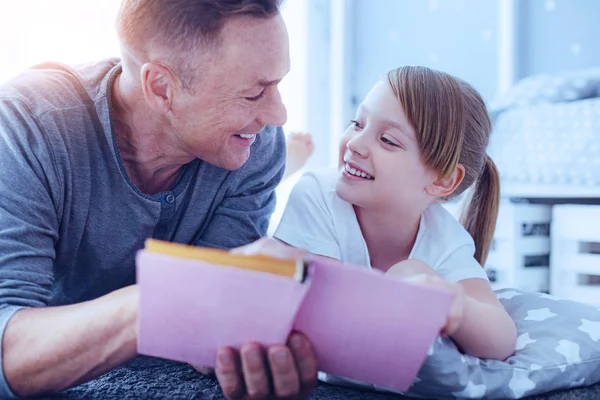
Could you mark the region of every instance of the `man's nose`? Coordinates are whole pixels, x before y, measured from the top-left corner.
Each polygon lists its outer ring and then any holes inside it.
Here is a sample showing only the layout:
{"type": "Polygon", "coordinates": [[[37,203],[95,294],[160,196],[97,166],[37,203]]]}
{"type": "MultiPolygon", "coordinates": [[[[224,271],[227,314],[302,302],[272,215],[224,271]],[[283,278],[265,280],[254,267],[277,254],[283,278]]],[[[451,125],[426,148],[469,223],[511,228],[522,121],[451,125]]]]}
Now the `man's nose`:
{"type": "Polygon", "coordinates": [[[269,96],[262,109],[257,119],[260,124],[264,125],[283,126],[287,121],[287,111],[285,106],[282,101],[281,96],[277,88],[271,88],[276,92],[269,96]]]}

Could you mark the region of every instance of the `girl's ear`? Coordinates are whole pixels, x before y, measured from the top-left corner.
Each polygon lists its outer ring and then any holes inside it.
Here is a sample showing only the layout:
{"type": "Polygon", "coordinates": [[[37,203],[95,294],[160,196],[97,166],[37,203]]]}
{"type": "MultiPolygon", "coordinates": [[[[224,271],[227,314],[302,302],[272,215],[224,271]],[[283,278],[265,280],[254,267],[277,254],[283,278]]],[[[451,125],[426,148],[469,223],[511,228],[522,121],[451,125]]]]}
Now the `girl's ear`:
{"type": "Polygon", "coordinates": [[[465,172],[464,166],[459,163],[457,167],[449,178],[441,179],[443,178],[437,178],[426,187],[426,191],[430,196],[443,198],[448,196],[452,194],[460,184],[464,178],[465,172]]]}

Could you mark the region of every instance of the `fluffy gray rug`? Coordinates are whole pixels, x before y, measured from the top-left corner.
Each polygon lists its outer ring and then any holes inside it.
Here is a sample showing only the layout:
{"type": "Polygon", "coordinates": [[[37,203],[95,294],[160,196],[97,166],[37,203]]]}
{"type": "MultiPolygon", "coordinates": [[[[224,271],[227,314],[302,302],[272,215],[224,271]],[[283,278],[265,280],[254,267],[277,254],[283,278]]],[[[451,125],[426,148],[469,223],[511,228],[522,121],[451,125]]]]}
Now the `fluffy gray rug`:
{"type": "MultiPolygon", "coordinates": [[[[169,399],[224,399],[218,386],[216,380],[201,375],[188,365],[154,358],[140,357],[127,364],[95,380],[63,392],[58,395],[50,397],[42,397],[48,399],[169,399]]],[[[403,396],[366,392],[323,384],[318,386],[310,400],[336,399],[353,400],[366,400],[409,399],[403,396]]],[[[575,400],[600,399],[600,384],[589,387],[558,392],[527,398],[531,400],[575,400]]]]}

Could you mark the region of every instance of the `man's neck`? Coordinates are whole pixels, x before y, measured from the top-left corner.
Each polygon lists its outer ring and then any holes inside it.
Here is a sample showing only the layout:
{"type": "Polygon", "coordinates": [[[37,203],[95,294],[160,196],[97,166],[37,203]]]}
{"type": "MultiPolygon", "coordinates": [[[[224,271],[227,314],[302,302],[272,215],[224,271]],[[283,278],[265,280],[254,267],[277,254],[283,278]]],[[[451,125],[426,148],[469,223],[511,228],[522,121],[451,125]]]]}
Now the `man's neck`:
{"type": "Polygon", "coordinates": [[[117,145],[128,176],[139,190],[147,194],[153,194],[172,189],[177,180],[178,174],[182,166],[190,162],[193,158],[172,150],[168,135],[169,130],[165,123],[158,120],[147,105],[139,90],[128,85],[126,80],[119,76],[114,80],[112,95],[112,112],[111,112],[117,145]]]}
{"type": "Polygon", "coordinates": [[[363,236],[367,245],[372,267],[386,272],[390,267],[396,263],[407,259],[412,251],[418,233],[421,217],[420,212],[407,212],[373,211],[354,206],[355,211],[361,230],[363,236]]]}

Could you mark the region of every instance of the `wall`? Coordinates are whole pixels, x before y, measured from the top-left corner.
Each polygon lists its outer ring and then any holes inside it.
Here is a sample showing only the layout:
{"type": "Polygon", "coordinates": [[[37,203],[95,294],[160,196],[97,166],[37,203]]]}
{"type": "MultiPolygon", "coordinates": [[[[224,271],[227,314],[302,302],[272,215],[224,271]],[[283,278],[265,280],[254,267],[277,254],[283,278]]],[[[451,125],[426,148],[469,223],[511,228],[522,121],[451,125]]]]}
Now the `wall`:
{"type": "Polygon", "coordinates": [[[474,0],[431,0],[425,1],[403,0],[354,0],[355,10],[351,24],[354,28],[354,66],[356,79],[355,94],[359,103],[376,80],[389,69],[403,65],[422,65],[444,70],[470,82],[488,99],[496,93],[498,64],[496,45],[498,28],[497,19],[497,0],[478,1],[474,0]]]}
{"type": "Polygon", "coordinates": [[[553,73],[566,70],[596,66],[600,66],[600,49],[597,42],[600,37],[600,0],[527,0],[516,2],[518,42],[517,47],[517,78],[543,73],[553,73]]]}

